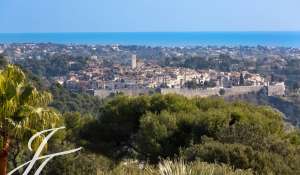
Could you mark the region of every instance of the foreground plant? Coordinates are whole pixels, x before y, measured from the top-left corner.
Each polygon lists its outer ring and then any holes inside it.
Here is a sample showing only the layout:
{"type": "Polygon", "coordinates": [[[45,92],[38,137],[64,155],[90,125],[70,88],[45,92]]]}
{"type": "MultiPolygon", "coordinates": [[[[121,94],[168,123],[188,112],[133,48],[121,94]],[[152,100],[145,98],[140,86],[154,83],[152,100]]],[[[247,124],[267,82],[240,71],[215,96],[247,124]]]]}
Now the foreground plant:
{"type": "Polygon", "coordinates": [[[4,70],[0,71],[0,135],[1,137],[0,142],[1,146],[0,157],[0,175],[7,175],[7,165],[8,161],[9,149],[14,140],[15,141],[26,143],[31,136],[35,133],[46,128],[54,127],[59,120],[59,114],[52,109],[48,107],[49,102],[50,103],[52,99],[51,94],[44,92],[38,92],[37,89],[30,84],[25,75],[20,68],[12,65],[7,65],[4,70]]]}
{"type": "Polygon", "coordinates": [[[122,163],[113,169],[109,171],[99,171],[98,175],[253,175],[253,172],[250,170],[235,170],[227,165],[211,164],[205,162],[201,162],[197,161],[192,163],[187,163],[181,159],[177,160],[171,160],[167,159],[169,160],[164,160],[159,163],[158,166],[153,166],[146,164],[141,164],[136,161],[127,161],[122,163]]]}
{"type": "Polygon", "coordinates": [[[165,160],[160,163],[159,164],[159,174],[162,175],[252,175],[252,172],[249,170],[234,170],[230,167],[225,165],[211,164],[205,162],[201,162],[187,163],[184,161],[180,159],[181,160],[175,160],[173,161],[169,160],[165,160]]]}
{"type": "Polygon", "coordinates": [[[192,170],[191,167],[182,160],[178,160],[174,161],[175,162],[169,160],[165,160],[158,164],[160,175],[190,175],[192,174],[192,170]]]}

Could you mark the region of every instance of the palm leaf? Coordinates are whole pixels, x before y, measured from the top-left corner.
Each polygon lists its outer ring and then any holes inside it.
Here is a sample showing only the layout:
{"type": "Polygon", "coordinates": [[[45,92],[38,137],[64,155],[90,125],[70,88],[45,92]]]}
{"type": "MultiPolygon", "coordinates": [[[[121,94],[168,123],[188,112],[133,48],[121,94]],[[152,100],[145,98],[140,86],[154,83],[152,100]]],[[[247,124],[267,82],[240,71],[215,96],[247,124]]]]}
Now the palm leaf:
{"type": "Polygon", "coordinates": [[[56,124],[60,121],[60,117],[58,113],[51,108],[46,107],[51,102],[52,98],[51,94],[44,92],[39,92],[36,88],[29,84],[24,73],[16,66],[12,65],[8,65],[4,70],[0,72],[0,129],[7,133],[11,136],[20,140],[27,140],[28,136],[30,136],[38,131],[55,127],[56,124]]]}

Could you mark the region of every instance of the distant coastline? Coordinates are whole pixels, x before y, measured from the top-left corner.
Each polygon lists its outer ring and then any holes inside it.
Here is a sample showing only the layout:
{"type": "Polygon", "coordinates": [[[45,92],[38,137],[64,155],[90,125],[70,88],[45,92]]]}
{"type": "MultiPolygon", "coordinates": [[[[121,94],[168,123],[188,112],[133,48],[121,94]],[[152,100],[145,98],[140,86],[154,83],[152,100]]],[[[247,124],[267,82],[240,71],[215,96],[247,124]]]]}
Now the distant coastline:
{"type": "Polygon", "coordinates": [[[205,46],[209,45],[214,46],[255,46],[260,45],[274,47],[295,47],[300,48],[300,32],[104,32],[100,33],[0,33],[0,44],[17,43],[49,43],[72,44],[94,44],[109,45],[113,44],[130,45],[164,46],[205,46]]]}

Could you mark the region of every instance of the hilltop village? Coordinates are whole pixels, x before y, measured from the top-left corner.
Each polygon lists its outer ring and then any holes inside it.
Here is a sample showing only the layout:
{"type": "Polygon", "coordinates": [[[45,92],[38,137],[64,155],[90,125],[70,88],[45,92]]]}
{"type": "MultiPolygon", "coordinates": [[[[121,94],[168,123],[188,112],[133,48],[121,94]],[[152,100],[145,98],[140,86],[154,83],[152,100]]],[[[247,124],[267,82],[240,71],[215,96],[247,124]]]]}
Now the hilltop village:
{"type": "MultiPolygon", "coordinates": [[[[138,59],[136,55],[132,55],[131,59],[128,59],[128,64],[112,64],[106,65],[103,61],[96,59],[92,59],[90,60],[86,69],[78,71],[71,71],[67,76],[61,77],[54,77],[54,80],[61,84],[65,84],[67,88],[76,91],[81,90],[88,91],[103,98],[113,93],[123,93],[129,95],[147,94],[151,92],[156,91],[163,93],[177,93],[188,96],[201,96],[218,95],[221,89],[233,90],[236,86],[240,88],[235,90],[237,94],[251,92],[260,89],[264,86],[268,87],[271,84],[258,74],[249,73],[248,71],[234,72],[221,72],[209,69],[205,70],[192,69],[179,67],[162,67],[154,63],[148,62],[143,62],[142,60],[138,59]],[[196,89],[199,93],[195,93],[196,89]]],[[[280,87],[281,90],[276,93],[276,95],[284,95],[284,83],[278,83],[272,82],[272,86],[280,87]]],[[[71,66],[76,63],[70,62],[71,66]]],[[[233,95],[235,92],[231,92],[233,95]]]]}
{"type": "Polygon", "coordinates": [[[85,91],[103,98],[116,93],[123,93],[129,95],[134,95],[147,94],[156,92],[163,93],[175,93],[187,96],[235,95],[259,91],[265,88],[269,96],[276,95],[281,96],[285,94],[285,81],[272,75],[272,77],[255,73],[254,69],[258,69],[252,62],[263,59],[266,63],[259,65],[259,69],[268,70],[268,60],[271,58],[278,68],[282,70],[286,63],[284,55],[298,59],[300,51],[292,48],[239,47],[190,47],[177,48],[159,47],[155,48],[147,47],[122,46],[116,45],[108,46],[41,44],[11,44],[9,45],[0,45],[0,52],[9,56],[13,62],[20,64],[38,73],[45,69],[37,67],[36,62],[43,64],[47,60],[54,61],[58,65],[54,67],[55,71],[45,71],[45,76],[52,81],[56,82],[65,86],[72,91],[85,91]],[[202,62],[197,59],[198,62],[193,63],[193,59],[199,57],[204,58],[202,62]],[[238,60],[246,60],[246,63],[251,65],[239,64],[238,60]],[[207,62],[211,64],[205,67],[198,66],[207,62]],[[179,63],[185,61],[183,65],[179,63]],[[260,55],[264,52],[265,56],[260,55]]]}
{"type": "Polygon", "coordinates": [[[253,46],[236,46],[232,47],[226,46],[162,47],[136,46],[110,45],[88,45],[43,43],[37,44],[31,43],[23,44],[0,44],[0,54],[5,56],[11,63],[16,64],[42,79],[41,89],[58,86],[68,90],[72,94],[90,94],[103,99],[119,94],[125,94],[131,96],[156,93],[165,94],[174,93],[189,97],[196,97],[221,96],[228,100],[237,98],[259,104],[269,105],[281,111],[294,123],[300,123],[298,119],[298,97],[300,93],[300,48],[253,46]]]}

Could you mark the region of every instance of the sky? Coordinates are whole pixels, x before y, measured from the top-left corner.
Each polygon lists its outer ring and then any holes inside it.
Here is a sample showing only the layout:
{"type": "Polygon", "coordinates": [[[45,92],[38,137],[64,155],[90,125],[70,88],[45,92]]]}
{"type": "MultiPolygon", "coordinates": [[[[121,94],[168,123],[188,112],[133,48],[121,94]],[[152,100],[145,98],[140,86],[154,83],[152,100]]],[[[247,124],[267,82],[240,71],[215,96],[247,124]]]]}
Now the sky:
{"type": "Polygon", "coordinates": [[[205,31],[300,31],[300,0],[0,0],[0,33],[23,33],[46,32],[172,32],[205,31]]]}

